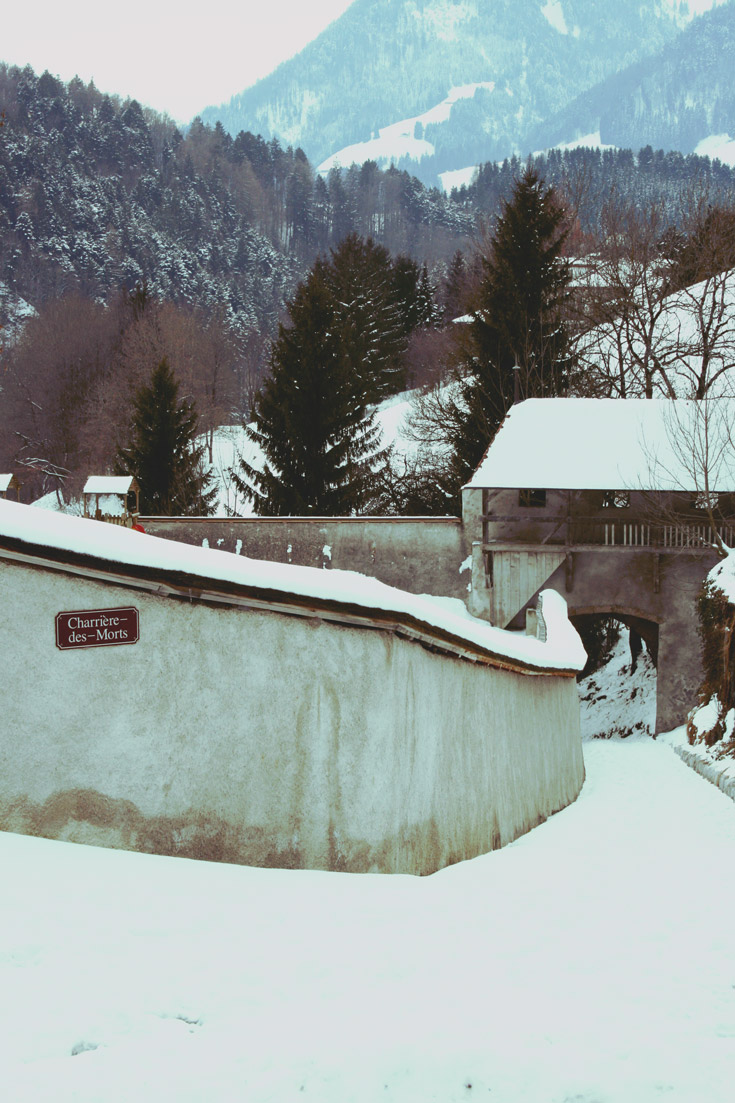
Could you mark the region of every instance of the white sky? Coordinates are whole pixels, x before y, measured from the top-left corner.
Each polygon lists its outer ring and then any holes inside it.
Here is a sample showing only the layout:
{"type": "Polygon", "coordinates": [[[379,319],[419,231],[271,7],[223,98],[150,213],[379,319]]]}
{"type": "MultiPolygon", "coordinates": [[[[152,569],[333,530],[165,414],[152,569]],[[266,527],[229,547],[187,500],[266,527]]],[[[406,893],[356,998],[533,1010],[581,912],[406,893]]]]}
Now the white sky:
{"type": "Polygon", "coordinates": [[[34,0],[28,5],[7,5],[3,12],[0,39],[0,60],[16,65],[30,64],[39,74],[46,69],[65,80],[77,75],[84,80],[92,79],[101,91],[130,96],[185,123],[204,107],[222,102],[272,71],[282,61],[296,53],[350,6],[351,0],[211,0],[194,8],[175,0],[148,0],[140,5],[99,4],[99,0],[34,0]]]}

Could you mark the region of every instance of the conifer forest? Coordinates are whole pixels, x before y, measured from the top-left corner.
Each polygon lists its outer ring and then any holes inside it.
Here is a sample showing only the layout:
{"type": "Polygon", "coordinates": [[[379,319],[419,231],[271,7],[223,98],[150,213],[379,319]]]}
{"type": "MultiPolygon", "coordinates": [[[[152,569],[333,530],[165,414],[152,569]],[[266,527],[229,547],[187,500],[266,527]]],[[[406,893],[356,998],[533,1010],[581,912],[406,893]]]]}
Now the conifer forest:
{"type": "Polygon", "coordinates": [[[202,464],[217,426],[247,422],[268,459],[263,471],[241,473],[261,512],[451,511],[466,463],[488,444],[488,423],[469,446],[455,437],[468,415],[461,394],[488,421],[479,383],[489,364],[503,363],[498,393],[508,402],[508,360],[525,364],[530,393],[610,393],[610,384],[579,369],[578,336],[605,318],[575,292],[573,263],[603,254],[622,232],[646,240],[660,296],[684,285],[685,267],[699,273],[732,266],[735,171],[709,158],[652,150],[568,149],[481,165],[473,182],[447,195],[394,167],[382,170],[373,162],[318,174],[301,149],[195,120],[184,133],[167,117],[74,79],[67,84],[46,73],[0,65],[0,357],[0,468],[19,473],[26,501],[53,489],[70,498],[90,472],[112,471],[133,437],[136,404],[165,360],[203,446],[202,464]],[[555,267],[541,314],[564,347],[539,351],[537,360],[511,345],[496,357],[485,337],[498,329],[497,265],[515,263],[500,245],[522,181],[530,175],[555,212],[537,247],[551,249],[555,267]],[[326,497],[315,486],[275,490],[289,460],[273,435],[297,436],[293,406],[278,413],[282,395],[300,384],[289,364],[318,377],[320,422],[351,490],[326,497]],[[411,388],[423,390],[414,430],[427,445],[423,472],[392,469],[371,428],[371,410],[379,399],[411,388]],[[305,317],[316,368],[297,352],[305,317]],[[713,219],[717,222],[718,259],[711,258],[713,219]],[[370,472],[369,487],[353,481],[356,471],[370,472]]]}

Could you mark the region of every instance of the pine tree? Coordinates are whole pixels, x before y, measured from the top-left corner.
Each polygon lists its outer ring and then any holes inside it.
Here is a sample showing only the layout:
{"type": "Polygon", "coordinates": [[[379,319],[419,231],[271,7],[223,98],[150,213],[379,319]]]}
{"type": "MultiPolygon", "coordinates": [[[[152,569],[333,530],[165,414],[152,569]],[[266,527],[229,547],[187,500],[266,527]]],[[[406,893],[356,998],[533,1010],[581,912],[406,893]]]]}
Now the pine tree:
{"type": "Polygon", "coordinates": [[[466,305],[468,277],[467,268],[464,256],[461,250],[457,250],[450,261],[443,286],[444,312],[445,320],[449,323],[464,313],[466,305]]]}
{"type": "Polygon", "coordinates": [[[129,445],[119,448],[116,465],[119,471],[134,475],[141,488],[141,512],[155,515],[205,515],[211,512],[216,491],[209,488],[210,477],[203,468],[204,447],[196,444],[197,416],[193,403],[178,399],[178,384],[165,357],[154,370],[150,383],[141,387],[135,397],[129,445]]]}
{"type": "Polygon", "coordinates": [[[397,270],[387,249],[355,234],[350,234],[331,254],[330,262],[325,266],[325,276],[333,297],[337,329],[341,336],[342,354],[355,376],[362,379],[367,399],[373,403],[402,390],[405,383],[405,367],[404,358],[410,329],[402,315],[402,291],[397,270]]]}
{"type": "Polygon", "coordinates": [[[335,515],[359,512],[371,495],[376,470],[385,458],[379,447],[379,432],[370,413],[363,381],[343,353],[343,337],[339,327],[339,305],[328,282],[327,263],[318,260],[288,306],[290,326],[281,325],[271,353],[270,375],[255,402],[255,424],[248,427],[248,435],[262,450],[265,460],[262,470],[243,460],[240,473],[232,473],[239,490],[254,500],[260,515],[335,515]]]}
{"type": "Polygon", "coordinates": [[[510,201],[506,202],[486,251],[482,256],[482,279],[472,311],[468,369],[459,386],[459,397],[453,405],[455,418],[449,434],[453,445],[455,473],[460,485],[475,468],[514,400],[515,366],[519,367],[520,398],[556,396],[565,393],[571,364],[568,349],[569,337],[563,317],[570,275],[561,254],[566,236],[564,211],[551,188],[547,188],[534,169],[529,167],[515,184],[510,201]]]}

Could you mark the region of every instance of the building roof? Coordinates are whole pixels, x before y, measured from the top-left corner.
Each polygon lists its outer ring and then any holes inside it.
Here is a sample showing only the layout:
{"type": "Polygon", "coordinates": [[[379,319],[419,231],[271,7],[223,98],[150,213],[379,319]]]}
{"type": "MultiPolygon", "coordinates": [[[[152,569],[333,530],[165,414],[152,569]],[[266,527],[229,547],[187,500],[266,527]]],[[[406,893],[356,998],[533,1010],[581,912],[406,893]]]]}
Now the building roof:
{"type": "Polygon", "coordinates": [[[12,487],[17,487],[18,481],[12,473],[10,474],[0,474],[0,493],[3,493],[12,487]]]}
{"type": "Polygon", "coordinates": [[[89,476],[83,489],[83,494],[127,494],[131,489],[135,483],[134,477],[130,475],[125,475],[121,476],[89,476]]]}
{"type": "Polygon", "coordinates": [[[735,445],[730,441],[729,426],[735,435],[735,400],[717,399],[701,402],[662,399],[644,400],[556,398],[527,400],[512,407],[469,483],[468,487],[496,488],[669,490],[699,492],[705,490],[704,467],[708,466],[708,489],[713,492],[735,492],[735,445]]]}

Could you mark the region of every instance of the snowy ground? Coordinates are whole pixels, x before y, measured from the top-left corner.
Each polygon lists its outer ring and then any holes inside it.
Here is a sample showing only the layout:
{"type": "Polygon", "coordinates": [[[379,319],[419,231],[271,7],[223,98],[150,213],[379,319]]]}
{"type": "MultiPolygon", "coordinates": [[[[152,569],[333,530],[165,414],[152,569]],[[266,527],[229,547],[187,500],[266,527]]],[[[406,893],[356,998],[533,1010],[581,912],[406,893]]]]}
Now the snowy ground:
{"type": "Polygon", "coordinates": [[[694,773],[660,742],[634,735],[585,743],[586,781],[578,802],[505,849],[421,878],[262,870],[144,856],[0,833],[0,1098],[17,1103],[135,1103],[317,1100],[321,1103],[456,1103],[479,1098],[514,1103],[722,1103],[731,1099],[735,1067],[735,954],[732,935],[735,853],[735,805],[694,773]]]}
{"type": "Polygon", "coordinates": [[[655,732],[656,709],[656,671],[644,646],[638,659],[636,671],[631,674],[631,659],[627,629],[623,629],[619,640],[605,666],[585,679],[580,685],[581,724],[584,739],[617,737],[624,737],[633,733],[651,735],[655,732]]]}
{"type": "MultiPolygon", "coordinates": [[[[262,467],[263,454],[259,446],[249,439],[242,425],[224,425],[214,431],[211,464],[207,463],[217,495],[213,512],[217,516],[252,516],[254,512],[253,502],[244,498],[235,485],[232,473],[233,468],[239,472],[242,458],[257,468],[262,467]]],[[[416,455],[418,445],[406,435],[405,422],[413,407],[416,391],[408,391],[386,399],[375,408],[375,420],[381,432],[381,447],[391,447],[398,464],[403,456],[410,460],[416,455]]],[[[74,499],[66,505],[53,490],[32,503],[39,508],[81,516],[83,509],[81,500],[74,499]]],[[[206,439],[202,436],[200,443],[206,446],[206,439]]]]}
{"type": "MultiPolygon", "coordinates": [[[[232,468],[240,472],[240,463],[243,458],[255,468],[262,468],[264,460],[262,450],[248,438],[243,426],[221,426],[214,434],[211,471],[218,494],[215,514],[225,516],[251,516],[254,512],[254,504],[239,494],[232,478],[232,468]]],[[[375,419],[381,433],[381,446],[392,447],[397,460],[404,456],[410,459],[416,454],[417,444],[408,438],[405,431],[405,422],[413,407],[415,392],[409,391],[387,398],[375,408],[375,419]]]]}

